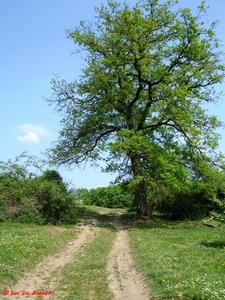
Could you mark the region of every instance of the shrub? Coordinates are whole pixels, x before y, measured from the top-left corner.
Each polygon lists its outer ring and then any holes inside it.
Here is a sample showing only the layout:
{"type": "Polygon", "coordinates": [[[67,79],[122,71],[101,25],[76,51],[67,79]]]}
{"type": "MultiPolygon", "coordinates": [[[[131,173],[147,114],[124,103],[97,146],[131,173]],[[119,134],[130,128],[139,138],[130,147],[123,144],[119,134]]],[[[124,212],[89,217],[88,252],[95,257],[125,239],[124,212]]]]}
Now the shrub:
{"type": "Polygon", "coordinates": [[[72,224],[76,222],[76,207],[70,195],[67,190],[67,187],[59,173],[53,170],[47,170],[40,176],[28,175],[28,171],[23,166],[17,166],[14,162],[13,164],[7,163],[4,165],[1,161],[0,170],[0,221],[9,220],[15,220],[23,223],[27,223],[48,224],[46,223],[56,224],[61,223],[72,224]]]}
{"type": "Polygon", "coordinates": [[[46,223],[50,223],[54,224],[67,222],[71,224],[76,222],[76,207],[68,193],[64,191],[61,186],[56,183],[58,182],[50,181],[43,181],[42,178],[37,178],[36,183],[38,189],[36,189],[36,198],[40,206],[40,213],[44,219],[46,223]]]}
{"type": "Polygon", "coordinates": [[[161,193],[161,199],[156,202],[156,209],[160,212],[169,217],[175,219],[186,219],[184,218],[194,219],[204,217],[209,215],[213,212],[217,212],[221,211],[222,203],[222,199],[219,200],[217,197],[217,188],[207,183],[200,181],[193,182],[189,182],[189,186],[187,186],[182,190],[178,192],[171,191],[166,193],[161,193]]]}

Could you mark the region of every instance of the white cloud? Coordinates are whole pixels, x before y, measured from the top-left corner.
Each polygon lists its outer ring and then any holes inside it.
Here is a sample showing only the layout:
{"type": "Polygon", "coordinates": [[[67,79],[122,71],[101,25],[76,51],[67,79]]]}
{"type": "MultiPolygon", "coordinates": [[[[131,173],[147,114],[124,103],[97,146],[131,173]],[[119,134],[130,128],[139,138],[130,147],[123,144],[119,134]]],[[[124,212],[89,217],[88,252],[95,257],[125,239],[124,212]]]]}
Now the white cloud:
{"type": "Polygon", "coordinates": [[[21,134],[17,136],[17,140],[21,141],[22,142],[28,142],[37,143],[39,142],[41,137],[46,137],[50,135],[50,132],[48,131],[43,127],[39,125],[29,124],[25,124],[17,126],[17,128],[20,132],[21,134]]]}
{"type": "Polygon", "coordinates": [[[18,140],[22,142],[31,142],[38,143],[40,140],[40,138],[36,133],[32,132],[28,132],[28,133],[24,135],[20,135],[17,137],[17,141],[18,140]]]}

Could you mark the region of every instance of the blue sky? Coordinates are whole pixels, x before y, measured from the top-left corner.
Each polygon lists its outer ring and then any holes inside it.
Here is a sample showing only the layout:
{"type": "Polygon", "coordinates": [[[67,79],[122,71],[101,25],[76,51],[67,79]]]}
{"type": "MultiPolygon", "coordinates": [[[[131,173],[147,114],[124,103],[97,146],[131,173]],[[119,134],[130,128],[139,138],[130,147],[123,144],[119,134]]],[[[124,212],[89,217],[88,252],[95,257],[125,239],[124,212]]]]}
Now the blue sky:
{"type": "MultiPolygon", "coordinates": [[[[6,161],[13,158],[26,150],[30,155],[42,156],[41,154],[58,136],[60,118],[42,98],[51,96],[51,88],[50,81],[54,74],[59,74],[61,78],[71,81],[77,76],[82,65],[82,61],[77,57],[71,54],[76,47],[71,40],[66,38],[65,28],[71,30],[78,25],[79,20],[93,20],[94,14],[94,7],[106,4],[107,0],[53,0],[8,0],[1,1],[0,16],[0,126],[0,161],[6,161]]],[[[75,169],[71,172],[60,168],[60,172],[66,180],[72,181],[75,187],[94,188],[100,186],[106,186],[114,177],[103,173],[87,165],[85,170],[75,169]]],[[[217,35],[225,45],[225,21],[224,17],[225,5],[225,0],[207,0],[206,2],[210,7],[207,18],[212,21],[218,18],[217,35]]],[[[210,107],[210,112],[219,116],[221,120],[225,122],[225,101],[220,101],[216,107],[210,107]]],[[[180,5],[195,7],[201,1],[195,0],[180,0],[180,5]]],[[[225,153],[225,130],[220,130],[222,137],[220,144],[221,150],[225,153]]],[[[136,0],[127,0],[127,4],[134,4],[136,0]]],[[[217,89],[224,90],[224,84],[217,89]]]]}

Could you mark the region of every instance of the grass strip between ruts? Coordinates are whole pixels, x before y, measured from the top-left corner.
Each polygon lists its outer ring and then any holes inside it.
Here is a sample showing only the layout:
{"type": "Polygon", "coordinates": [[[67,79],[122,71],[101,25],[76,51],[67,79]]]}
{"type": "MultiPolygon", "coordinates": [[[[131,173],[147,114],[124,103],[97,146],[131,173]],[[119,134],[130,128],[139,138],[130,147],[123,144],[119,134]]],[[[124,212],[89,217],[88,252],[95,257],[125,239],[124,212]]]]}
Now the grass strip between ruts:
{"type": "Polygon", "coordinates": [[[108,283],[107,278],[106,267],[109,253],[113,245],[115,237],[115,230],[109,227],[107,228],[101,228],[101,233],[97,235],[95,239],[89,244],[85,247],[83,251],[79,254],[74,262],[64,267],[61,273],[62,277],[61,281],[56,290],[56,294],[60,293],[62,295],[62,299],[69,300],[85,300],[89,299],[108,300],[113,300],[112,296],[108,288],[108,283]]]}

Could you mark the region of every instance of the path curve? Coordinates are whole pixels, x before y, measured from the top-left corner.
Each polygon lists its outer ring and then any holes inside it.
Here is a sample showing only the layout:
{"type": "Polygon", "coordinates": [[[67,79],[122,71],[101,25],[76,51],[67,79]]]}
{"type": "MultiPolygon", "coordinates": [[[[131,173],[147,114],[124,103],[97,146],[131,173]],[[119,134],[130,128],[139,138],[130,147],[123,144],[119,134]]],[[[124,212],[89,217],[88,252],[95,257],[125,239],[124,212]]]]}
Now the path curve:
{"type": "MultiPolygon", "coordinates": [[[[54,254],[53,256],[48,256],[31,271],[25,274],[25,276],[18,281],[16,285],[8,289],[10,291],[18,291],[20,296],[13,296],[13,299],[35,299],[34,291],[47,291],[52,292],[54,288],[58,285],[59,278],[59,274],[51,280],[48,284],[46,289],[43,288],[45,281],[49,279],[51,275],[51,273],[62,269],[63,266],[74,260],[76,253],[81,250],[82,247],[93,240],[93,238],[101,231],[97,228],[86,226],[82,226],[82,230],[80,234],[75,239],[68,243],[68,245],[62,252],[54,254]],[[28,291],[30,295],[23,295],[23,291],[28,291]]],[[[44,299],[54,298],[54,295],[50,294],[44,295],[44,299]]],[[[55,295],[55,299],[57,299],[57,295],[55,295]]]]}

